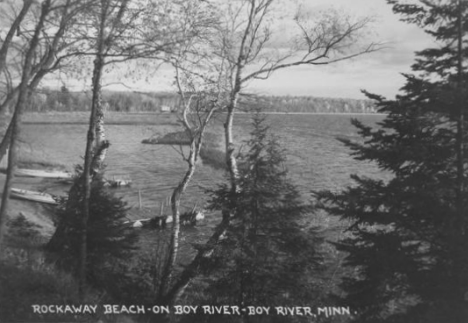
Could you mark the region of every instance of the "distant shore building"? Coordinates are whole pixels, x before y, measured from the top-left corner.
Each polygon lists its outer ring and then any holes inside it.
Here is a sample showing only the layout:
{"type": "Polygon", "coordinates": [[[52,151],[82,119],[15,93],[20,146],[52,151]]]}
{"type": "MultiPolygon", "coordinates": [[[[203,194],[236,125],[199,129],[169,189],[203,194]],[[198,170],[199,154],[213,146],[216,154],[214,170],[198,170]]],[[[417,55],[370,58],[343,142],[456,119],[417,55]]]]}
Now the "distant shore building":
{"type": "Polygon", "coordinates": [[[107,101],[103,101],[102,104],[102,109],[105,113],[106,112],[110,111],[110,103],[107,101]]]}
{"type": "Polygon", "coordinates": [[[171,107],[167,106],[161,106],[161,112],[164,113],[170,113],[172,111],[171,107]]]}

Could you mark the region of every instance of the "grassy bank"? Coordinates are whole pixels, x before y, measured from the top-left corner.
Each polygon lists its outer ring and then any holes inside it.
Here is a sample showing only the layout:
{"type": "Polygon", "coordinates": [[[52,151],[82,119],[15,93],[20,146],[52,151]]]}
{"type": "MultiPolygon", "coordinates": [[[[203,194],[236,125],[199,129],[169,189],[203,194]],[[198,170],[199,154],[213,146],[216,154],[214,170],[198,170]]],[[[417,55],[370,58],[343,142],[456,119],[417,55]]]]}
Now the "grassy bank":
{"type": "MultiPolygon", "coordinates": [[[[36,209],[34,215],[24,209],[18,215],[10,213],[7,225],[7,234],[5,238],[3,252],[0,256],[0,322],[54,322],[77,321],[77,316],[67,313],[59,315],[39,313],[35,311],[33,305],[39,305],[53,304],[57,305],[80,304],[77,282],[72,276],[57,269],[53,264],[47,263],[45,254],[42,247],[47,242],[49,233],[36,220],[40,211],[44,217],[48,212],[44,209],[36,209]]],[[[83,300],[90,304],[99,302],[96,294],[90,291],[83,300]]],[[[99,318],[94,315],[85,315],[81,318],[85,321],[95,321],[99,318]]],[[[18,210],[18,205],[14,205],[16,210],[18,210]]]]}

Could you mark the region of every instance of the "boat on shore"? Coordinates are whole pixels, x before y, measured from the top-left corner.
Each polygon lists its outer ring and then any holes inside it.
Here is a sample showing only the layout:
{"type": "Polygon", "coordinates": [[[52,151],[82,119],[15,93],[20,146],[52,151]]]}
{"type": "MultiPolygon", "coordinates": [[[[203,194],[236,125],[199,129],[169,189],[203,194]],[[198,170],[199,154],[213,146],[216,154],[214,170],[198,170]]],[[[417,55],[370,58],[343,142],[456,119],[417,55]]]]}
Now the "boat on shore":
{"type": "Polygon", "coordinates": [[[15,175],[19,176],[28,177],[39,177],[43,178],[60,179],[70,179],[72,178],[72,174],[68,172],[60,171],[54,171],[56,170],[51,171],[45,170],[23,169],[19,168],[18,170],[17,168],[15,175]]]}
{"type": "Polygon", "coordinates": [[[50,204],[55,205],[59,204],[57,202],[52,195],[45,193],[40,192],[21,189],[12,188],[10,196],[13,198],[22,199],[36,202],[50,204]]]}
{"type": "MultiPolygon", "coordinates": [[[[21,177],[37,177],[41,178],[58,179],[67,179],[67,180],[71,179],[73,175],[71,173],[62,171],[50,170],[51,171],[47,170],[25,169],[19,168],[15,170],[15,175],[21,177]]],[[[0,172],[5,173],[6,173],[6,168],[0,168],[0,172]]]]}

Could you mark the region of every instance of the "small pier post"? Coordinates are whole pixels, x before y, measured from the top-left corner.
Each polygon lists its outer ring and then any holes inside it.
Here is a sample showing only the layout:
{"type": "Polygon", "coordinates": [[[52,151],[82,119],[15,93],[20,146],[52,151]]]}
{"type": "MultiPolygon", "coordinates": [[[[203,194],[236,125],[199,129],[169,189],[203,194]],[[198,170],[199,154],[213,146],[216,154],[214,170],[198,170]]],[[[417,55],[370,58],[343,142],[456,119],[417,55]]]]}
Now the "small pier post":
{"type": "Polygon", "coordinates": [[[140,211],[142,207],[141,190],[138,190],[138,194],[139,206],[140,211]]]}

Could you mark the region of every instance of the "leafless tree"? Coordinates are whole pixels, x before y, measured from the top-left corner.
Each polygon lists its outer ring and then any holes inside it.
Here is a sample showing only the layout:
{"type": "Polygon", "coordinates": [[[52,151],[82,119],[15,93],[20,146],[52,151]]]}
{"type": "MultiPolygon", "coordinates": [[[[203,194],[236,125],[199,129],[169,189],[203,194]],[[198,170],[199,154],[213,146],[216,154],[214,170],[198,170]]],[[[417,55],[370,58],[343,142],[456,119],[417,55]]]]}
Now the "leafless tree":
{"type": "MultiPolygon", "coordinates": [[[[101,0],[96,3],[96,8],[93,13],[97,16],[95,20],[91,20],[91,28],[95,28],[96,37],[91,42],[96,47],[90,52],[94,52],[94,64],[92,80],[92,99],[89,126],[87,137],[83,172],[80,179],[70,192],[76,190],[79,182],[83,180],[83,199],[81,223],[81,232],[79,266],[79,284],[80,294],[83,298],[86,281],[87,243],[87,236],[89,215],[89,201],[93,177],[101,170],[109,144],[105,137],[104,124],[104,114],[102,106],[102,87],[101,83],[105,65],[125,61],[132,59],[160,54],[165,48],[169,48],[171,44],[165,43],[154,47],[155,39],[161,40],[160,33],[156,32],[149,34],[140,23],[155,13],[148,1],[144,7],[136,7],[132,10],[130,0],[101,0]]],[[[153,15],[153,19],[158,17],[153,15]]]]}
{"type": "Polygon", "coordinates": [[[366,44],[361,39],[362,33],[371,21],[369,17],[355,20],[332,10],[312,15],[303,8],[299,8],[289,25],[292,30],[280,30],[270,22],[278,15],[278,9],[285,8],[276,0],[241,0],[229,4],[226,8],[227,15],[224,20],[217,41],[219,50],[215,53],[228,61],[229,65],[230,96],[225,123],[225,135],[226,161],[230,174],[232,191],[237,190],[237,183],[238,171],[234,153],[235,149],[232,131],[234,115],[238,105],[239,95],[248,82],[255,79],[266,79],[279,70],[302,65],[326,65],[349,59],[367,53],[380,49],[380,44],[373,42],[366,44]],[[281,39],[281,32],[289,39],[281,39]]]}
{"type": "MultiPolygon", "coordinates": [[[[74,1],[64,0],[56,0],[51,3],[50,14],[46,17],[33,60],[31,72],[28,78],[30,93],[34,92],[42,80],[44,76],[57,70],[63,68],[64,64],[73,54],[71,50],[76,41],[68,35],[71,25],[76,24],[75,15],[90,4],[87,0],[74,1]]],[[[33,36],[34,26],[37,22],[38,17],[37,13],[40,6],[32,0],[33,4],[29,6],[29,10],[22,19],[23,24],[17,25],[15,37],[10,39],[2,48],[6,54],[3,68],[0,72],[0,79],[4,84],[5,92],[1,95],[0,104],[0,115],[7,120],[6,112],[14,105],[18,98],[19,90],[19,81],[22,76],[24,58],[30,42],[33,36]]],[[[0,146],[0,161],[4,156],[9,144],[11,129],[10,124],[3,137],[0,146]]],[[[12,26],[19,20],[12,9],[2,13],[5,20],[10,21],[12,26]]],[[[24,8],[18,14],[23,14],[24,8]]]]}
{"type": "MultiPolygon", "coordinates": [[[[363,43],[363,33],[372,19],[365,18],[355,20],[331,10],[313,16],[300,7],[288,26],[293,31],[280,29],[277,20],[282,17],[281,10],[285,8],[283,2],[272,0],[240,0],[227,2],[218,2],[219,23],[216,35],[209,41],[213,53],[225,67],[226,101],[226,116],[224,127],[226,162],[230,177],[230,186],[233,193],[238,192],[238,170],[235,155],[236,149],[233,136],[233,123],[240,94],[250,81],[256,79],[266,79],[276,71],[296,66],[307,65],[326,65],[349,59],[378,50],[382,45],[374,42],[363,43]]],[[[224,210],[221,221],[204,247],[200,248],[195,258],[184,270],[167,294],[168,298],[174,301],[181,295],[186,287],[197,274],[205,259],[210,257],[214,247],[229,226],[232,211],[224,210]]]]}
{"type": "MultiPolygon", "coordinates": [[[[91,111],[87,137],[83,171],[80,177],[71,188],[69,194],[69,200],[76,198],[81,188],[83,192],[80,251],[78,274],[79,278],[80,295],[83,296],[86,279],[87,237],[87,225],[89,218],[89,202],[92,182],[96,174],[101,171],[109,144],[105,137],[104,120],[104,114],[102,104],[102,80],[105,73],[104,68],[132,60],[160,60],[191,37],[193,30],[192,25],[185,23],[189,16],[190,10],[185,7],[187,2],[163,0],[144,1],[134,0],[94,0],[88,12],[83,12],[80,17],[82,22],[73,32],[78,41],[73,54],[81,58],[86,57],[93,57],[92,92],[91,111]],[[172,15],[167,14],[172,11],[172,15]]],[[[68,228],[60,224],[48,245],[52,251],[67,233],[68,228]]]]}
{"type": "Polygon", "coordinates": [[[29,89],[28,84],[28,77],[33,67],[33,58],[36,49],[39,43],[39,38],[47,16],[50,12],[51,0],[47,0],[42,5],[39,21],[35,27],[34,33],[25,56],[23,72],[19,89],[19,94],[11,124],[10,146],[11,150],[9,155],[7,173],[2,198],[2,202],[0,210],[0,246],[1,248],[4,232],[5,222],[7,214],[8,201],[15,169],[16,167],[17,151],[17,142],[20,132],[20,127],[22,114],[25,103],[28,97],[28,93],[29,89]]]}
{"type": "MultiPolygon", "coordinates": [[[[196,166],[204,140],[204,136],[208,126],[214,114],[225,106],[223,80],[223,69],[219,70],[211,79],[209,73],[203,76],[199,73],[193,71],[196,70],[190,62],[194,61],[193,57],[190,59],[181,55],[174,60],[173,63],[176,73],[176,83],[179,93],[182,110],[179,115],[179,119],[186,135],[189,139],[189,151],[187,157],[181,148],[181,152],[184,160],[187,164],[187,169],[181,180],[174,189],[171,198],[171,204],[173,220],[171,238],[169,248],[169,258],[166,265],[163,270],[159,295],[159,300],[174,301],[170,298],[166,298],[166,294],[171,286],[172,278],[178,250],[180,227],[180,203],[183,195],[196,170],[196,166]],[[191,64],[191,68],[186,67],[191,64]]],[[[192,50],[192,53],[197,52],[199,59],[195,59],[197,67],[205,63],[201,69],[206,71],[209,66],[209,62],[206,62],[206,56],[201,54],[200,49],[196,50],[192,50]]]]}
{"type": "Polygon", "coordinates": [[[15,17],[12,21],[12,25],[21,22],[16,26],[18,41],[10,37],[8,48],[5,53],[9,52],[14,56],[20,56],[20,62],[15,64],[13,58],[13,64],[7,54],[3,63],[3,69],[0,73],[7,79],[12,76],[12,66],[16,69],[14,79],[18,81],[18,85],[10,87],[0,103],[0,114],[5,116],[5,111],[9,106],[14,105],[13,115],[10,120],[8,128],[3,137],[0,147],[0,160],[4,156],[6,149],[10,147],[10,153],[8,163],[7,175],[3,192],[0,213],[0,246],[2,241],[9,196],[17,160],[18,138],[21,131],[21,121],[25,106],[30,94],[38,85],[44,76],[59,67],[63,57],[56,56],[69,45],[63,42],[63,38],[75,13],[82,8],[83,2],[65,0],[63,1],[45,1],[41,4],[34,3],[28,7],[30,16],[22,9],[19,14],[24,16],[19,20],[15,17]]]}

